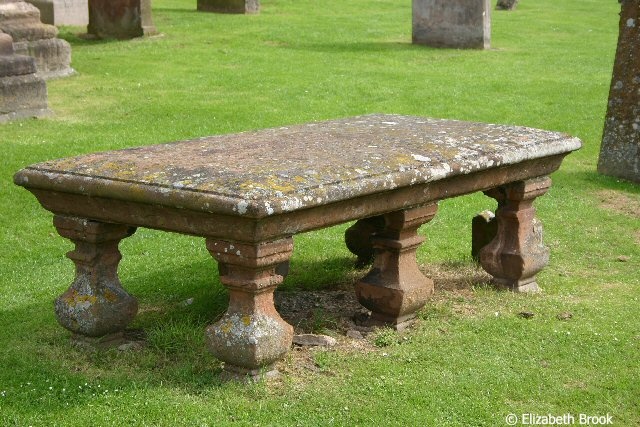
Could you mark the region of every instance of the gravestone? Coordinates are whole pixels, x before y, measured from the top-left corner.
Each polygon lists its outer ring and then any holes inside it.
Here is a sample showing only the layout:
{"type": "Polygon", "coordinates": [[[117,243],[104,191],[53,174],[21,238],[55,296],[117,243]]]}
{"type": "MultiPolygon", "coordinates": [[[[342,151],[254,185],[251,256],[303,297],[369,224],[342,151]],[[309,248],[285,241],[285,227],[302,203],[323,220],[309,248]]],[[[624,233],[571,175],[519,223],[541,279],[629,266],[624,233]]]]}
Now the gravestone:
{"type": "Polygon", "coordinates": [[[199,11],[223,13],[235,13],[239,14],[250,13],[258,13],[260,8],[259,0],[197,0],[197,10],[199,11]]]}
{"type": "Polygon", "coordinates": [[[15,53],[34,57],[38,75],[46,79],[71,75],[75,71],[70,67],[71,59],[71,48],[68,42],[56,37],[58,32],[55,26],[44,24],[40,21],[40,12],[36,7],[24,1],[0,0],[0,30],[10,35],[13,40],[13,46],[15,53]]]}
{"type": "Polygon", "coordinates": [[[413,12],[413,18],[412,39],[414,44],[421,44],[435,47],[488,49],[490,45],[490,0],[413,0],[412,6],[413,12]]]}
{"type": "Polygon", "coordinates": [[[598,164],[598,172],[603,174],[617,177],[640,183],[640,27],[639,11],[640,7],[640,0],[623,0],[620,18],[618,43],[614,65],[600,154],[598,164]]]}
{"type": "Polygon", "coordinates": [[[514,10],[518,4],[519,0],[498,0],[498,1],[496,5],[496,9],[501,10],[514,10]]]}
{"type": "Polygon", "coordinates": [[[30,3],[37,7],[40,11],[40,18],[43,23],[59,26],[60,25],[85,26],[89,23],[88,14],[88,0],[26,0],[30,3]]]}
{"type": "Polygon", "coordinates": [[[49,114],[47,106],[47,90],[45,81],[36,75],[36,67],[34,58],[27,56],[14,54],[13,41],[8,34],[0,33],[0,124],[15,119],[30,117],[39,117],[49,114]]]}
{"type": "Polygon", "coordinates": [[[151,4],[151,0],[89,0],[89,24],[87,28],[88,33],[98,38],[106,38],[127,39],[144,36],[150,36],[158,33],[152,21],[151,4]]]}

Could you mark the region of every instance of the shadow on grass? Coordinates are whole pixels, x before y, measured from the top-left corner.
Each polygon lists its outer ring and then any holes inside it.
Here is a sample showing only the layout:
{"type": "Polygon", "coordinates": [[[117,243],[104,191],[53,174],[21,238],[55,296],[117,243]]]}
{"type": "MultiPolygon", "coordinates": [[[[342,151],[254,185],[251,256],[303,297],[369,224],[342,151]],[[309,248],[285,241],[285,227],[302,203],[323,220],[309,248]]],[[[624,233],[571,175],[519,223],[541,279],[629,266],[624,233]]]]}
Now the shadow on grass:
{"type": "MultiPolygon", "coordinates": [[[[211,274],[210,260],[176,265],[128,278],[125,286],[138,296],[141,310],[131,326],[146,331],[147,344],[143,349],[124,351],[112,349],[93,352],[73,346],[69,340],[70,334],[55,323],[52,316],[42,312],[53,312],[51,301],[40,301],[34,304],[1,310],[8,339],[0,356],[0,364],[11,367],[11,372],[0,373],[0,382],[7,395],[3,401],[5,409],[15,408],[16,412],[28,402],[39,402],[39,411],[58,410],[62,407],[81,406],[100,398],[111,399],[128,399],[140,389],[180,389],[198,395],[223,385],[219,378],[222,366],[207,350],[204,335],[205,328],[216,320],[226,309],[228,297],[226,291],[211,274]],[[193,275],[185,282],[184,271],[193,271],[193,275]]],[[[298,260],[292,267],[289,288],[276,297],[282,316],[293,324],[299,332],[323,333],[326,328],[340,335],[352,325],[352,318],[363,310],[357,302],[353,288],[354,281],[366,273],[367,269],[353,269],[355,259],[351,257],[336,257],[321,262],[298,260]]],[[[424,272],[436,280],[436,291],[466,289],[485,282],[487,276],[481,274],[475,264],[469,261],[424,266],[424,272]]]]}
{"type": "Polygon", "coordinates": [[[590,171],[572,171],[564,170],[563,173],[568,176],[572,177],[572,180],[586,182],[594,188],[621,191],[631,194],[640,195],[640,185],[620,178],[599,174],[596,170],[590,171]]]}
{"type": "Polygon", "coordinates": [[[396,52],[421,51],[421,50],[438,51],[438,49],[425,46],[412,44],[410,41],[404,42],[361,42],[356,41],[347,43],[301,43],[293,45],[282,45],[283,48],[298,50],[311,51],[325,53],[347,53],[370,52],[387,52],[391,51],[396,52]]]}

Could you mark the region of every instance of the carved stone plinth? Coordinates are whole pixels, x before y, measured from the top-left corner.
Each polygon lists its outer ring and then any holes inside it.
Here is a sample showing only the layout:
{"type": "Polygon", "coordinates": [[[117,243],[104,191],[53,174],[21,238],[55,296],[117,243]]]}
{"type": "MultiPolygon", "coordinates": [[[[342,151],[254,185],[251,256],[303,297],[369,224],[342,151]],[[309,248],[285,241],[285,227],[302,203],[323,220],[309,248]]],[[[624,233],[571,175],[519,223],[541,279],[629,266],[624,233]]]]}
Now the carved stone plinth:
{"type": "Polygon", "coordinates": [[[293,328],[280,317],[274,306],[273,293],[278,284],[282,282],[282,276],[276,273],[276,267],[287,261],[293,250],[293,242],[290,238],[256,244],[237,243],[221,240],[207,239],[207,248],[214,258],[225,265],[224,272],[220,279],[229,292],[229,307],[223,317],[217,322],[206,329],[207,342],[211,352],[226,365],[224,376],[239,379],[256,378],[263,374],[269,375],[274,372],[273,364],[285,355],[292,343],[293,328]]]}
{"type": "Polygon", "coordinates": [[[89,34],[98,38],[106,38],[127,39],[144,36],[150,36],[158,33],[152,21],[151,4],[151,0],[89,0],[89,23],[87,30],[89,34]]]}
{"type": "Polygon", "coordinates": [[[40,12],[36,7],[24,1],[8,1],[0,2],[0,31],[7,33],[13,38],[14,49],[17,54],[26,55],[35,58],[38,75],[46,79],[68,76],[75,72],[70,66],[71,60],[71,48],[68,42],[56,37],[58,32],[55,26],[43,24],[40,20],[40,12]]]}
{"type": "Polygon", "coordinates": [[[16,119],[30,117],[42,117],[50,113],[47,107],[47,90],[45,81],[36,75],[35,60],[28,56],[14,54],[12,38],[8,34],[0,33],[0,123],[16,119]]]}
{"type": "Polygon", "coordinates": [[[197,10],[200,11],[222,13],[246,14],[257,13],[259,12],[260,6],[259,0],[197,0],[197,10]]]}
{"type": "Polygon", "coordinates": [[[356,265],[360,266],[364,266],[372,262],[374,257],[374,250],[371,238],[375,233],[383,231],[385,227],[385,220],[383,216],[377,216],[359,220],[345,231],[345,243],[350,252],[357,256],[357,260],[356,265]]]}
{"type": "Polygon", "coordinates": [[[372,312],[370,319],[370,325],[386,325],[402,330],[425,303],[434,288],[432,280],[427,278],[420,272],[416,259],[416,250],[425,239],[417,234],[418,227],[434,218],[437,210],[437,203],[424,206],[385,214],[385,229],[371,238],[376,255],[371,271],[355,285],[356,294],[360,303],[372,312]]]}
{"type": "Polygon", "coordinates": [[[412,0],[412,39],[414,44],[421,44],[435,47],[456,48],[465,48],[486,49],[490,48],[490,35],[491,29],[489,0],[412,0]]]}
{"type": "Polygon", "coordinates": [[[520,292],[530,292],[539,290],[534,276],[547,265],[549,260],[549,249],[542,243],[542,225],[535,217],[535,209],[532,204],[536,198],[546,193],[552,182],[547,176],[523,181],[519,181],[498,187],[484,193],[498,201],[498,208],[496,212],[497,230],[495,238],[487,245],[480,250],[479,257],[482,267],[490,274],[494,276],[494,282],[497,286],[520,292]]]}
{"type": "Polygon", "coordinates": [[[54,216],[54,225],[60,235],[75,242],[75,249],[66,254],[76,265],[76,277],[68,290],[55,300],[55,312],[58,322],[64,327],[74,333],[85,337],[99,337],[103,341],[110,341],[112,336],[120,334],[136,315],[138,307],[137,301],[123,289],[117,274],[117,267],[121,257],[118,247],[120,240],[134,233],[135,228],[124,225],[103,223],[74,217],[54,216]]]}
{"type": "Polygon", "coordinates": [[[599,173],[629,180],[636,183],[640,183],[640,8],[640,0],[623,0],[619,26],[619,36],[610,89],[609,98],[599,159],[597,168],[599,173]]]}

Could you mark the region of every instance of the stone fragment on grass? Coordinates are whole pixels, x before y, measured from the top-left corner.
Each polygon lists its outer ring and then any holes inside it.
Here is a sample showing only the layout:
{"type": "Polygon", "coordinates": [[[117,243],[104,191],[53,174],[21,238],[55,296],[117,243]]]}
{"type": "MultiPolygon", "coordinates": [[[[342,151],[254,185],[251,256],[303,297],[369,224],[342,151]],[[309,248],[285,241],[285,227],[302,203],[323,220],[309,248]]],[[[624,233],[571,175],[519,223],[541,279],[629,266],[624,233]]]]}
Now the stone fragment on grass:
{"type": "Polygon", "coordinates": [[[294,335],[293,339],[293,343],[297,345],[304,346],[315,346],[332,347],[338,344],[335,338],[326,335],[306,334],[301,334],[299,335],[294,335]]]}

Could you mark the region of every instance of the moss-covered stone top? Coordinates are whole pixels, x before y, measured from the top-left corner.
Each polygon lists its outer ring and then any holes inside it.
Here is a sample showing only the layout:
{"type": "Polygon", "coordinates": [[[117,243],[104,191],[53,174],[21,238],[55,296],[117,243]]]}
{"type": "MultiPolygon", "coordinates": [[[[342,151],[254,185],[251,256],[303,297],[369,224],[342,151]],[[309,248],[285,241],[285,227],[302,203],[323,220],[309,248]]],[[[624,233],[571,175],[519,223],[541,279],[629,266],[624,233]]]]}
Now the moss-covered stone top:
{"type": "Polygon", "coordinates": [[[376,114],[351,118],[227,135],[212,136],[186,141],[99,153],[50,161],[29,166],[16,174],[15,183],[25,187],[96,196],[256,218],[307,208],[449,177],[569,152],[580,148],[582,142],[565,134],[529,128],[395,115],[376,114]]]}

